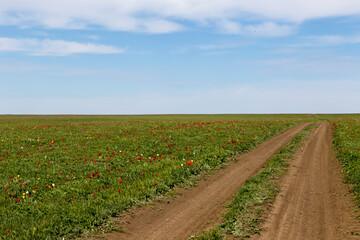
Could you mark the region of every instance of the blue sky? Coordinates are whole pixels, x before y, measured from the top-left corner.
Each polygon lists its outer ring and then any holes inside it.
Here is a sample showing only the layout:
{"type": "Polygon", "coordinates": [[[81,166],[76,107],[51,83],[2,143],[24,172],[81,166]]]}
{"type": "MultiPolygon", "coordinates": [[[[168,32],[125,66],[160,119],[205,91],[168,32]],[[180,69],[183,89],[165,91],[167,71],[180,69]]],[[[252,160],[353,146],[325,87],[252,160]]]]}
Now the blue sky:
{"type": "Polygon", "coordinates": [[[359,112],[360,94],[360,2],[352,0],[287,1],[283,0],[264,1],[206,0],[157,0],[119,1],[81,0],[73,1],[15,0],[0,2],[0,114],[165,114],[188,113],[334,113],[359,112]]]}

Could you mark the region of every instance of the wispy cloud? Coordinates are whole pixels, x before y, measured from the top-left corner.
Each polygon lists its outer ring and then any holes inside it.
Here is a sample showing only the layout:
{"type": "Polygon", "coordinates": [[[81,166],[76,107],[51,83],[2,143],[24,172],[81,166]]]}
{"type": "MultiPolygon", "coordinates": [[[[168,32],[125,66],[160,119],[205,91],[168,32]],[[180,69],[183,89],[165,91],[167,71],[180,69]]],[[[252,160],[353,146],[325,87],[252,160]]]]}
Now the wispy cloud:
{"type": "Polygon", "coordinates": [[[184,30],[184,20],[202,26],[207,25],[220,26],[224,32],[239,34],[257,32],[256,36],[282,36],[293,32],[292,24],[297,24],[308,20],[329,17],[360,15],[360,4],[358,0],[320,0],[316,1],[308,0],[296,0],[292,1],[282,0],[265,1],[257,0],[249,1],[227,0],[222,1],[216,0],[140,0],[136,1],[120,0],[109,0],[105,1],[93,0],[80,0],[76,1],[68,0],[19,0],[15,1],[0,1],[0,25],[15,25],[23,27],[41,26],[47,28],[67,29],[102,28],[113,30],[154,33],[166,33],[184,30]],[[247,26],[242,20],[254,20],[255,24],[247,26]]]}
{"type": "Polygon", "coordinates": [[[99,40],[99,36],[95,35],[88,35],[87,37],[90,39],[95,40],[99,40]]]}
{"type": "Polygon", "coordinates": [[[245,46],[246,46],[250,45],[246,43],[220,43],[218,44],[204,44],[196,46],[197,49],[206,51],[211,50],[215,50],[232,49],[237,48],[245,46]]]}
{"type": "Polygon", "coordinates": [[[290,54],[298,52],[299,50],[295,48],[277,48],[275,49],[274,49],[270,51],[269,52],[273,54],[290,54]]]}
{"type": "Polygon", "coordinates": [[[291,34],[295,31],[296,25],[282,24],[277,24],[273,22],[265,22],[258,24],[247,25],[243,25],[240,23],[233,21],[226,20],[224,21],[220,21],[219,24],[220,31],[226,34],[231,34],[246,35],[266,37],[277,37],[286,36],[291,34]]]}
{"type": "Polygon", "coordinates": [[[308,45],[314,45],[318,46],[325,45],[332,45],[351,44],[355,44],[360,43],[360,35],[345,36],[337,35],[325,35],[321,36],[310,36],[305,39],[309,40],[308,45]]]}
{"type": "MultiPolygon", "coordinates": [[[[29,72],[33,71],[44,70],[45,68],[44,66],[32,63],[19,60],[11,59],[0,59],[0,73],[17,73],[17,74],[21,72],[29,72]]],[[[0,81],[5,79],[0,77],[0,81]]]]}
{"type": "Polygon", "coordinates": [[[5,38],[0,38],[0,52],[25,52],[26,54],[40,56],[64,56],[72,54],[82,53],[103,54],[114,54],[123,53],[125,49],[121,49],[113,46],[89,43],[81,43],[72,41],[56,40],[51,40],[47,39],[43,40],[33,39],[27,39],[5,38]]]}
{"type": "Polygon", "coordinates": [[[254,43],[250,41],[246,42],[241,42],[235,41],[233,42],[224,42],[210,43],[188,46],[183,46],[177,49],[170,52],[172,54],[182,54],[187,53],[187,52],[196,50],[205,52],[205,55],[217,55],[232,52],[228,50],[230,50],[249,46],[250,45],[254,44],[254,43]]]}
{"type": "Polygon", "coordinates": [[[165,33],[176,32],[185,29],[185,27],[181,25],[170,21],[164,20],[146,20],[141,23],[138,20],[138,31],[146,32],[150,33],[159,34],[165,33]]]}
{"type": "Polygon", "coordinates": [[[343,77],[350,78],[360,74],[360,70],[359,66],[360,62],[360,58],[349,56],[342,56],[330,54],[316,55],[309,52],[304,56],[292,56],[271,58],[259,60],[246,60],[238,62],[239,66],[244,67],[244,71],[254,71],[255,67],[257,70],[256,74],[264,74],[270,77],[275,76],[289,77],[292,76],[295,78],[302,78],[306,75],[306,79],[315,77],[329,79],[343,77]]]}

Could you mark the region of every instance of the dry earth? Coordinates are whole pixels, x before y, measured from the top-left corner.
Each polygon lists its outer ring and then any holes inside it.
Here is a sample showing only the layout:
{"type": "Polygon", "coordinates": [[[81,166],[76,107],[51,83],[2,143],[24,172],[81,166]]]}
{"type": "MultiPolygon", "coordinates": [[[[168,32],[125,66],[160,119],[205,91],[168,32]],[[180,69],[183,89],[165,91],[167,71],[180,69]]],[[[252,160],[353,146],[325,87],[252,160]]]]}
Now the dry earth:
{"type": "Polygon", "coordinates": [[[349,186],[343,183],[342,169],[340,163],[333,155],[330,127],[328,122],[322,122],[309,138],[304,147],[297,157],[292,161],[288,172],[281,184],[281,191],[276,200],[267,222],[264,225],[265,230],[260,237],[256,236],[252,237],[255,239],[289,240],[320,239],[326,240],[343,239],[360,239],[360,223],[357,217],[360,214],[353,211],[357,209],[352,199],[353,195],[349,193],[349,186]]]}

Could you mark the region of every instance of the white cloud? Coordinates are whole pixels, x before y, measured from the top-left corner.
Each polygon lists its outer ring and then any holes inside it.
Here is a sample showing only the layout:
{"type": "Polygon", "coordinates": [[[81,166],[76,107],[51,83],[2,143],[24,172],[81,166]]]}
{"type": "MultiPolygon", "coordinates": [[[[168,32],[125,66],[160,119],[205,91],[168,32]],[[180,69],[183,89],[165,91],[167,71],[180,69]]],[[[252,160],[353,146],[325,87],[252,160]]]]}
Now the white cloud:
{"type": "MultiPolygon", "coordinates": [[[[10,58],[11,59],[0,59],[0,73],[15,73],[19,74],[21,72],[29,72],[33,71],[44,70],[46,67],[29,62],[15,60],[10,58]]],[[[0,77],[0,82],[3,78],[0,77]]]]}
{"type": "Polygon", "coordinates": [[[260,24],[244,25],[241,24],[233,21],[226,20],[224,21],[220,21],[219,24],[221,31],[228,34],[249,35],[255,36],[276,37],[284,36],[289,35],[293,32],[296,25],[282,24],[277,24],[273,22],[264,22],[260,24]]]}
{"type": "Polygon", "coordinates": [[[208,51],[207,50],[231,49],[237,48],[245,46],[247,46],[250,44],[242,43],[223,43],[221,44],[205,44],[196,46],[197,49],[208,51]]]}
{"type": "Polygon", "coordinates": [[[348,56],[339,56],[331,54],[317,55],[314,53],[309,52],[304,57],[282,57],[259,60],[248,60],[238,62],[238,66],[244,68],[243,72],[249,71],[254,73],[254,69],[257,69],[256,74],[266,75],[270,78],[274,76],[293,76],[297,78],[307,76],[313,78],[316,76],[323,78],[335,78],[344,77],[348,78],[360,75],[360,70],[359,66],[360,62],[359,58],[348,56]]]}
{"type": "Polygon", "coordinates": [[[30,55],[34,55],[43,56],[47,55],[52,56],[64,56],[72,54],[81,53],[106,54],[112,54],[121,53],[125,50],[111,46],[89,43],[81,43],[72,41],[54,40],[44,39],[46,40],[30,39],[1,38],[0,39],[0,52],[24,52],[30,55]]]}
{"type": "Polygon", "coordinates": [[[99,40],[99,36],[95,35],[88,35],[87,37],[90,39],[95,40],[99,40]]]}
{"type": "Polygon", "coordinates": [[[185,28],[184,27],[180,25],[173,22],[168,21],[164,20],[146,20],[142,23],[142,27],[145,29],[142,31],[150,33],[157,33],[159,34],[164,33],[175,32],[185,28]]]}
{"type": "Polygon", "coordinates": [[[163,33],[179,31],[183,29],[182,20],[194,22],[200,25],[207,25],[215,23],[223,28],[222,30],[231,33],[241,33],[251,31],[252,27],[258,28],[260,36],[272,34],[276,36],[282,36],[291,33],[291,25],[300,23],[306,20],[329,17],[360,15],[360,2],[356,0],[320,0],[316,1],[310,0],[274,0],[270,1],[256,0],[249,1],[229,0],[141,0],[134,1],[122,0],[76,0],[14,0],[0,2],[0,25],[16,25],[24,27],[41,26],[48,28],[77,29],[99,27],[114,30],[156,33],[163,33]],[[244,20],[258,23],[249,28],[240,24],[244,20]]]}
{"type": "Polygon", "coordinates": [[[310,46],[315,45],[319,46],[320,45],[334,45],[349,44],[353,44],[360,43],[360,35],[347,36],[331,35],[326,35],[322,36],[311,36],[306,38],[311,41],[307,44],[310,46]]]}

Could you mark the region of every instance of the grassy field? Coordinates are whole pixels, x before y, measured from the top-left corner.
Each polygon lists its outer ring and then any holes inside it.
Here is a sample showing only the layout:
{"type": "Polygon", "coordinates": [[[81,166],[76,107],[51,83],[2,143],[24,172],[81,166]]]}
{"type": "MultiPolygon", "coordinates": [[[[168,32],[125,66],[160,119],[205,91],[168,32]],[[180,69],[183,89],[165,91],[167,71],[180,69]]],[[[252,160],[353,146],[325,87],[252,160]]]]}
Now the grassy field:
{"type": "Polygon", "coordinates": [[[9,119],[15,120],[20,119],[39,120],[50,121],[54,120],[59,121],[84,121],[82,120],[91,121],[169,121],[173,120],[180,121],[200,121],[223,120],[298,120],[300,119],[305,120],[314,118],[314,115],[308,114],[176,114],[172,115],[4,115],[0,116],[0,119],[4,120],[9,119]]]}
{"type": "Polygon", "coordinates": [[[120,121],[114,116],[98,117],[72,116],[70,119],[65,116],[20,116],[22,117],[7,116],[0,119],[0,165],[1,169],[0,182],[2,190],[0,196],[0,239],[34,239],[74,237],[103,223],[106,219],[119,213],[129,207],[140,203],[158,194],[162,194],[192,176],[213,168],[227,160],[229,156],[248,151],[263,141],[301,122],[296,120],[209,120],[205,121],[171,120],[175,116],[169,116],[156,120],[120,121]]]}
{"type": "Polygon", "coordinates": [[[0,120],[18,120],[22,119],[44,121],[96,121],[154,121],[200,121],[223,120],[312,120],[316,119],[321,120],[348,119],[360,119],[360,114],[179,114],[165,115],[160,114],[156,115],[0,115],[0,120]]]}
{"type": "Polygon", "coordinates": [[[319,114],[315,116],[318,118],[322,120],[329,120],[350,119],[360,119],[360,114],[319,114]]]}
{"type": "Polygon", "coordinates": [[[356,120],[352,119],[347,120],[334,120],[332,123],[332,127],[333,141],[335,150],[337,157],[341,162],[344,168],[344,175],[347,182],[353,185],[353,187],[350,191],[355,194],[360,208],[360,122],[356,120]]]}
{"type": "MultiPolygon", "coordinates": [[[[214,168],[225,161],[232,155],[240,154],[253,148],[263,141],[303,121],[310,121],[342,119],[334,121],[335,143],[345,151],[338,155],[345,167],[350,166],[348,172],[357,174],[358,169],[357,160],[350,155],[357,150],[359,121],[343,119],[360,119],[360,114],[349,115],[275,114],[256,114],[230,115],[132,115],[110,116],[62,115],[46,116],[34,115],[30,116],[6,115],[0,116],[0,185],[2,190],[0,196],[0,239],[40,239],[62,237],[75,237],[100,225],[109,218],[156,195],[162,194],[192,176],[214,168]],[[348,138],[347,132],[356,133],[356,137],[348,138]]],[[[358,187],[352,190],[358,195],[358,187]]]]}

